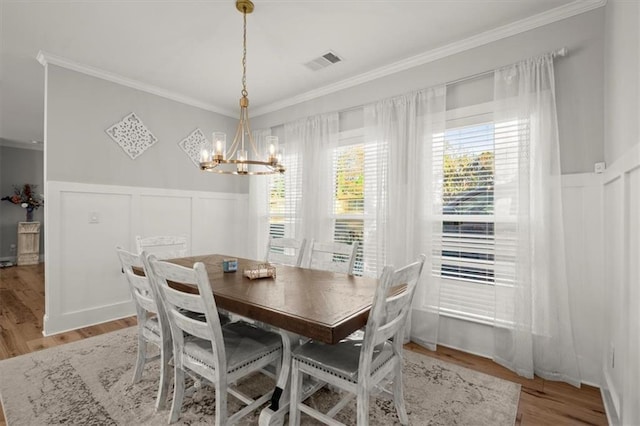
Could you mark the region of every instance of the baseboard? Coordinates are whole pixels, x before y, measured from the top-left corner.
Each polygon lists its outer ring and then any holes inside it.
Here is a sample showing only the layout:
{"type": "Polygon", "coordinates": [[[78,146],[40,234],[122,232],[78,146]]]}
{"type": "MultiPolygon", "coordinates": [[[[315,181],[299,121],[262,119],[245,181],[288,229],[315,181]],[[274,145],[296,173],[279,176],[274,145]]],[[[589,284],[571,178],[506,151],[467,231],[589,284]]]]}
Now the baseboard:
{"type": "MultiPolygon", "coordinates": [[[[4,257],[0,257],[0,262],[12,262],[13,265],[11,266],[17,266],[16,263],[16,256],[6,256],[4,257]]],[[[40,254],[39,257],[39,263],[43,263],[45,259],[45,258],[44,254],[40,254]]]]}
{"type": "Polygon", "coordinates": [[[604,388],[600,388],[601,395],[603,402],[608,423],[611,426],[620,426],[620,422],[615,410],[615,406],[611,397],[611,394],[604,388]]]}
{"type": "Polygon", "coordinates": [[[43,335],[48,336],[74,330],[80,328],[86,327],[135,315],[135,308],[132,301],[127,301],[101,307],[79,311],[55,315],[55,319],[50,318],[48,314],[44,316],[43,325],[43,335]]]}
{"type": "Polygon", "coordinates": [[[604,384],[601,390],[603,402],[609,425],[614,426],[620,426],[619,407],[619,399],[611,378],[606,368],[603,373],[603,378],[604,384]]]}

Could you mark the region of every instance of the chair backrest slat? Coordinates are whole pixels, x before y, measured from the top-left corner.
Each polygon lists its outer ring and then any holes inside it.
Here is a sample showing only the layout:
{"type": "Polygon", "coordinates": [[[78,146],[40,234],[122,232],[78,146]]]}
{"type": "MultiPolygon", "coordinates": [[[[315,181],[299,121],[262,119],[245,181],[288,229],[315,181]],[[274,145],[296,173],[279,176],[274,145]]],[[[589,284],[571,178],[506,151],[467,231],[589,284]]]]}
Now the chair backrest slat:
{"type": "Polygon", "coordinates": [[[181,330],[186,333],[207,340],[213,340],[213,334],[209,325],[206,321],[202,321],[188,317],[181,312],[174,309],[171,311],[172,319],[181,330]]]}
{"type": "Polygon", "coordinates": [[[393,337],[396,350],[400,347],[403,338],[402,334],[411,306],[413,298],[425,261],[425,256],[421,254],[418,260],[400,269],[394,271],[392,267],[385,267],[379,282],[365,331],[365,340],[361,352],[360,361],[366,368],[370,367],[374,347],[393,337]]]}
{"type": "Polygon", "coordinates": [[[192,312],[204,314],[206,310],[202,302],[202,298],[198,295],[176,290],[168,286],[164,291],[165,300],[173,306],[192,312]]]}
{"type": "Polygon", "coordinates": [[[221,326],[215,301],[204,264],[200,262],[195,263],[193,268],[188,268],[167,262],[159,260],[152,254],[147,258],[153,279],[160,290],[161,301],[165,307],[171,328],[174,346],[174,356],[182,358],[186,335],[190,335],[211,341],[214,358],[214,367],[218,374],[226,374],[226,358],[221,326]],[[175,286],[170,288],[169,282],[184,285],[196,286],[199,294],[194,294],[183,290],[175,286]]]}
{"type": "Polygon", "coordinates": [[[301,266],[306,244],[306,239],[298,240],[290,238],[270,238],[267,248],[266,261],[272,263],[294,266],[301,266]]]}
{"type": "Polygon", "coordinates": [[[352,274],[359,243],[356,241],[351,244],[336,242],[321,242],[312,240],[310,245],[309,268],[313,269],[352,274]]]}
{"type": "Polygon", "coordinates": [[[158,309],[151,285],[150,280],[144,275],[138,275],[133,271],[133,267],[144,268],[143,262],[140,255],[128,252],[118,246],[116,250],[120,260],[122,268],[127,280],[133,298],[137,308],[153,313],[157,313],[158,309]]]}
{"type": "Polygon", "coordinates": [[[138,253],[142,253],[144,251],[148,254],[155,254],[158,259],[165,259],[185,257],[188,255],[187,238],[184,236],[158,236],[148,237],[136,236],[136,244],[138,253]]]}

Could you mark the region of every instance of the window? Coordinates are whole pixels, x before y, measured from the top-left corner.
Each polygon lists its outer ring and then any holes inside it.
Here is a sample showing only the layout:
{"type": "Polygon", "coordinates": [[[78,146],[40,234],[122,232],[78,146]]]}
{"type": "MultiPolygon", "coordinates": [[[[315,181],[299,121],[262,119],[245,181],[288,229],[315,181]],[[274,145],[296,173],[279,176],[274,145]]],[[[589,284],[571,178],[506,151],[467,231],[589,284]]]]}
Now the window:
{"type": "Polygon", "coordinates": [[[485,284],[494,282],[493,264],[494,260],[493,247],[494,224],[493,219],[493,126],[491,122],[446,130],[444,137],[443,158],[443,190],[442,194],[443,232],[443,243],[441,275],[449,278],[485,284]]]}
{"type": "Polygon", "coordinates": [[[495,283],[494,196],[493,192],[495,161],[494,126],[490,112],[473,113],[465,117],[464,112],[469,113],[469,109],[465,109],[447,121],[447,130],[434,138],[433,153],[435,173],[441,183],[440,200],[442,219],[442,233],[434,235],[434,245],[440,249],[431,274],[441,279],[440,292],[440,309],[442,313],[482,322],[492,320],[494,316],[494,296],[493,287],[495,283]]]}
{"type": "Polygon", "coordinates": [[[297,155],[285,155],[283,162],[287,170],[284,174],[279,174],[271,176],[269,180],[269,236],[276,238],[298,238],[295,234],[297,220],[296,213],[297,207],[301,199],[301,191],[300,168],[297,161],[297,155]]]}
{"type": "Polygon", "coordinates": [[[360,246],[357,252],[354,267],[354,275],[377,275],[377,261],[378,257],[377,233],[374,208],[375,204],[376,185],[379,179],[376,174],[377,160],[377,145],[365,142],[361,131],[342,132],[340,146],[334,149],[332,162],[333,190],[333,241],[348,243],[358,242],[360,246]]]}
{"type": "MultiPolygon", "coordinates": [[[[362,245],[364,233],[364,143],[356,143],[336,148],[333,154],[333,176],[334,182],[332,186],[334,190],[333,197],[333,213],[334,217],[333,236],[334,241],[350,244],[357,242],[362,245]]],[[[359,275],[363,274],[363,266],[362,247],[360,247],[356,255],[356,260],[354,264],[354,273],[359,275]]]]}

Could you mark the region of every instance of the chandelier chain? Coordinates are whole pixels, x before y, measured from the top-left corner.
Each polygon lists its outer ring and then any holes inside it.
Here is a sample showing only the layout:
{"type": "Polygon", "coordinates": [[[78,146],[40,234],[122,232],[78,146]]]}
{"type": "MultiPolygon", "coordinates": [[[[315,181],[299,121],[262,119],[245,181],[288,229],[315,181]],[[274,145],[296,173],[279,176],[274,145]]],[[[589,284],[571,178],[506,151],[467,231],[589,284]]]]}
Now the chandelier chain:
{"type": "Polygon", "coordinates": [[[236,9],[243,14],[242,86],[240,102],[240,115],[233,141],[228,150],[226,146],[226,134],[221,132],[214,132],[213,140],[204,142],[200,154],[200,169],[206,171],[222,174],[241,175],[264,175],[281,174],[285,172],[285,167],[281,164],[282,150],[278,148],[278,141],[276,136],[265,136],[259,151],[255,142],[250,128],[248,108],[249,104],[247,85],[247,14],[253,12],[255,6],[251,0],[236,0],[236,9]],[[248,150],[245,149],[245,138],[248,142],[248,150]]]}
{"type": "Polygon", "coordinates": [[[242,84],[242,91],[241,93],[243,97],[247,97],[248,93],[246,87],[246,71],[247,41],[247,12],[246,5],[243,9],[243,52],[242,65],[243,69],[242,84]]]}

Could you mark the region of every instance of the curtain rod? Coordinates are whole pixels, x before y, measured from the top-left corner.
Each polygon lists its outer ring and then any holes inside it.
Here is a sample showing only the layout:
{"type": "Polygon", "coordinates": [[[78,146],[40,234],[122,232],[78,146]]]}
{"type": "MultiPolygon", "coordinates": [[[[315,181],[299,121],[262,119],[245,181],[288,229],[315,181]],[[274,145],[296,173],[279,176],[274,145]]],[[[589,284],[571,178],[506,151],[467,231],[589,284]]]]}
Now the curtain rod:
{"type": "MultiPolygon", "coordinates": [[[[487,75],[492,73],[496,70],[494,69],[491,70],[483,71],[472,75],[463,77],[459,79],[444,83],[445,86],[447,86],[474,79],[481,76],[487,75]]],[[[563,57],[567,55],[568,51],[566,47],[562,47],[552,52],[551,53],[552,58],[563,57]]]]}
{"type": "MultiPolygon", "coordinates": [[[[459,79],[444,83],[444,86],[448,86],[472,79],[495,72],[495,69],[491,69],[493,70],[484,71],[468,76],[463,77],[459,79]]],[[[559,57],[565,57],[568,53],[568,49],[565,47],[563,47],[551,52],[551,56],[554,58],[559,57]]],[[[342,113],[363,108],[364,105],[359,105],[339,110],[338,113],[342,113]]]]}
{"type": "MultiPolygon", "coordinates": [[[[455,80],[449,82],[445,82],[444,85],[445,87],[451,85],[476,78],[481,76],[490,74],[496,71],[494,69],[490,70],[484,71],[455,80]]],[[[551,52],[552,58],[561,57],[565,57],[568,53],[568,49],[565,47],[563,47],[551,52]]],[[[362,109],[366,104],[362,104],[338,110],[337,113],[341,113],[348,112],[354,110],[362,109]]],[[[276,127],[280,125],[284,125],[284,123],[280,123],[282,124],[271,126],[272,127],[276,127]]],[[[434,87],[433,85],[428,87],[434,87]]]]}

